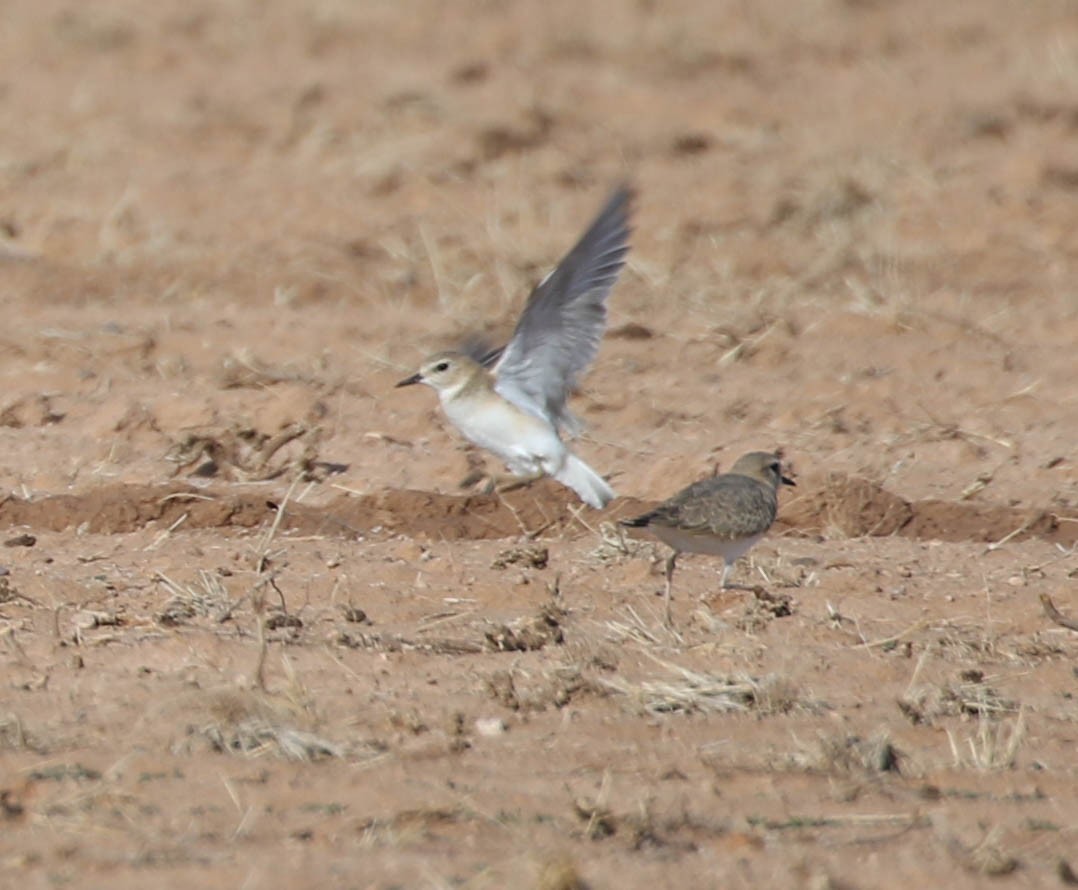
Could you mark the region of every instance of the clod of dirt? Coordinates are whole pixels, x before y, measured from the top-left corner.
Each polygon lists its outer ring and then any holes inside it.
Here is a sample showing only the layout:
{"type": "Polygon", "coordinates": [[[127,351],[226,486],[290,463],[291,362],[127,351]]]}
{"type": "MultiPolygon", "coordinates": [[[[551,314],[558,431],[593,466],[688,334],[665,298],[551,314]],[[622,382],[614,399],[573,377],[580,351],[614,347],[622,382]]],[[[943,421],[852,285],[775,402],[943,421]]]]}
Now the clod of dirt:
{"type": "Polygon", "coordinates": [[[1049,162],[1044,165],[1041,176],[1044,185],[1067,191],[1078,191],[1078,165],[1055,162],[1049,162]]]}
{"type": "Polygon", "coordinates": [[[713,139],[706,133],[684,133],[675,137],[671,145],[671,151],[672,155],[689,156],[704,154],[713,146],[713,139]]]}
{"type": "Polygon", "coordinates": [[[787,594],[772,594],[761,587],[757,586],[752,589],[753,599],[746,603],[741,614],[734,622],[735,627],[747,633],[758,633],[766,627],[777,618],[787,617],[793,614],[794,608],[793,598],[787,594]]]}
{"type": "Polygon", "coordinates": [[[512,126],[496,125],[485,128],[476,136],[480,157],[485,161],[495,160],[507,154],[524,152],[541,146],[547,142],[555,124],[555,118],[542,108],[535,107],[529,110],[527,123],[522,126],[512,126]]]}
{"type": "Polygon", "coordinates": [[[0,816],[5,820],[16,820],[23,816],[25,812],[25,807],[18,798],[15,792],[10,789],[0,790],[0,816]]]}
{"type": "Polygon", "coordinates": [[[305,479],[315,479],[319,466],[329,466],[318,460],[318,447],[321,436],[321,427],[304,423],[291,423],[272,435],[247,426],[209,427],[190,430],[169,449],[165,459],[177,465],[177,473],[185,470],[198,477],[213,477],[219,474],[236,481],[263,481],[277,478],[292,470],[300,471],[305,479]],[[273,460],[277,453],[296,440],[303,443],[300,453],[284,460],[273,460]]]}
{"type": "Polygon", "coordinates": [[[502,705],[513,710],[520,709],[521,703],[516,690],[513,674],[508,670],[497,671],[487,678],[486,685],[488,694],[502,705]]]}
{"type": "Polygon", "coordinates": [[[465,734],[466,718],[463,712],[457,711],[450,715],[448,723],[447,734],[450,740],[449,749],[450,753],[459,753],[469,749],[472,744],[465,734]]]}
{"type": "Polygon", "coordinates": [[[634,322],[628,322],[609,331],[606,335],[606,339],[621,339],[633,341],[653,339],[654,335],[653,330],[641,324],[634,322]]]}
{"type": "Polygon", "coordinates": [[[364,624],[371,624],[366,612],[362,609],[350,604],[341,607],[344,620],[351,623],[364,624]]]}
{"type": "Polygon", "coordinates": [[[792,595],[781,593],[772,593],[757,585],[753,590],[754,600],[759,608],[769,613],[775,618],[788,617],[792,615],[794,610],[794,601],[792,595]]]}
{"type": "Polygon", "coordinates": [[[108,611],[101,611],[81,610],[72,617],[72,622],[77,632],[102,627],[115,627],[124,625],[123,618],[114,612],[108,611]]]}
{"type": "Polygon", "coordinates": [[[500,552],[492,563],[492,569],[504,569],[511,565],[521,565],[532,568],[542,569],[547,566],[549,558],[548,547],[536,545],[509,548],[500,552]]]}
{"type": "Polygon", "coordinates": [[[36,537],[30,534],[24,533],[8,539],[3,542],[4,546],[9,547],[34,547],[37,541],[36,537]]]}
{"type": "Polygon", "coordinates": [[[155,617],[158,623],[165,627],[177,627],[185,624],[197,616],[196,610],[190,602],[175,599],[169,602],[155,617]]]}
{"type": "Polygon", "coordinates": [[[413,735],[421,735],[430,731],[430,726],[416,709],[412,709],[406,712],[400,712],[393,709],[388,715],[388,722],[393,728],[404,730],[413,735]]]}
{"type": "Polygon", "coordinates": [[[484,61],[474,61],[457,66],[450,73],[449,78],[452,83],[462,85],[471,85],[485,81],[490,73],[490,65],[484,61]]]}
{"type": "Polygon", "coordinates": [[[266,630],[272,631],[274,630],[285,629],[298,631],[304,627],[302,620],[297,616],[281,612],[276,612],[267,618],[265,624],[266,630]]]}
{"type": "Polygon", "coordinates": [[[870,739],[863,739],[856,735],[846,735],[841,737],[820,739],[819,767],[830,772],[837,770],[847,772],[859,771],[869,773],[899,772],[900,753],[885,735],[870,739]]]}
{"type": "Polygon", "coordinates": [[[24,599],[22,595],[12,583],[7,570],[4,568],[0,568],[0,604],[6,603],[18,599],[24,599]]]}
{"type": "Polygon", "coordinates": [[[18,429],[30,427],[40,427],[58,423],[66,417],[63,413],[55,411],[48,396],[40,394],[33,394],[20,397],[7,405],[0,410],[0,426],[18,429]]]}
{"type": "MultiPolygon", "coordinates": [[[[486,689],[489,696],[504,706],[515,711],[544,711],[551,707],[559,709],[569,704],[578,693],[604,692],[599,685],[584,674],[579,667],[572,665],[563,665],[530,682],[517,683],[517,675],[510,671],[496,671],[487,678],[486,689]]],[[[522,679],[528,680],[526,675],[520,675],[522,679]]]]}
{"type": "Polygon", "coordinates": [[[575,798],[573,802],[573,809],[579,819],[586,822],[584,830],[586,837],[591,840],[600,840],[615,835],[618,829],[617,819],[610,809],[595,802],[588,801],[582,798],[575,798]]]}
{"type": "Polygon", "coordinates": [[[543,864],[539,873],[536,890],[589,890],[589,886],[580,875],[574,863],[567,857],[560,857],[543,864]]]}
{"type": "Polygon", "coordinates": [[[545,604],[540,610],[538,614],[506,624],[496,626],[487,630],[485,636],[490,647],[496,651],[538,651],[550,643],[561,644],[565,640],[561,624],[566,614],[564,609],[554,604],[545,604]]]}

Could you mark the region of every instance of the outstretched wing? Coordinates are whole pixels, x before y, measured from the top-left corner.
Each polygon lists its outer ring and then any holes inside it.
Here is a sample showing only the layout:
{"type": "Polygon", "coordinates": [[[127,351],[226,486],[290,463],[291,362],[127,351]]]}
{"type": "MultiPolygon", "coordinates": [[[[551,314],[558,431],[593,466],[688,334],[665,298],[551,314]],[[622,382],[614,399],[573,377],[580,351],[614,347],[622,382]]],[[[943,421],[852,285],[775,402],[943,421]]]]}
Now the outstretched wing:
{"type": "Polygon", "coordinates": [[[582,371],[596,358],[606,321],[605,302],[625,262],[629,247],[629,218],[633,192],[625,185],[616,190],[596,219],[560,264],[535,287],[529,298],[511,338],[494,367],[496,392],[520,407],[560,427],[573,427],[576,423],[565,407],[567,396],[582,371]]]}

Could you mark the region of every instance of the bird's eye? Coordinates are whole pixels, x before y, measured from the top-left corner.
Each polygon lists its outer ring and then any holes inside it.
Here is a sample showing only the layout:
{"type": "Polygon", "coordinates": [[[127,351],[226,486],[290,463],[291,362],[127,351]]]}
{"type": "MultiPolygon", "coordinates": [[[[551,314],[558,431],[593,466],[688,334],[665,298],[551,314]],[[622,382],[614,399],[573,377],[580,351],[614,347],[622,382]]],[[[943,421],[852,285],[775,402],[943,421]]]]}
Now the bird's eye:
{"type": "Polygon", "coordinates": [[[447,370],[449,366],[449,363],[445,361],[441,361],[435,365],[433,370],[436,372],[443,372],[447,370]]]}

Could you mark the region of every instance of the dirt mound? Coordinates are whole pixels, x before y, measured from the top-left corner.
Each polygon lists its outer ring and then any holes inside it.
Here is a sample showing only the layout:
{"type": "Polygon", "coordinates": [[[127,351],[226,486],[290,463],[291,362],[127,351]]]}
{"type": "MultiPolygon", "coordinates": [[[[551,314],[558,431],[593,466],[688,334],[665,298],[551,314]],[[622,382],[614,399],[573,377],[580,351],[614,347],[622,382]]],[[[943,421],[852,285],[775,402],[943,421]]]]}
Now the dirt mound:
{"type": "MultiPolygon", "coordinates": [[[[392,489],[361,497],[342,496],[325,506],[288,503],[282,527],[305,534],[347,535],[386,532],[448,540],[501,538],[540,533],[574,521],[570,506],[554,485],[535,485],[525,492],[514,492],[500,497],[489,495],[454,496],[428,492],[392,489]]],[[[190,529],[230,527],[251,528],[272,520],[281,504],[257,492],[201,489],[177,483],[164,486],[115,484],[81,494],[47,496],[37,500],[25,500],[10,496],[0,503],[0,527],[25,527],[58,531],[74,527],[98,534],[116,534],[134,531],[153,523],[190,529]]]]}
{"type": "Polygon", "coordinates": [[[797,531],[822,533],[836,531],[847,537],[898,535],[922,540],[994,542],[1009,536],[1010,541],[1038,538],[1070,546],[1078,539],[1076,516],[1058,514],[1046,509],[1009,507],[1004,505],[931,499],[909,501],[864,478],[833,474],[818,484],[810,484],[805,494],[783,510],[776,525],[797,531]]]}
{"type": "MultiPolygon", "coordinates": [[[[364,496],[341,496],[324,506],[288,503],[282,527],[304,534],[343,536],[394,533],[423,539],[476,540],[542,535],[547,532],[569,530],[577,520],[576,507],[552,482],[505,494],[459,496],[394,488],[364,496]]],[[[1044,510],[1026,510],[995,505],[929,500],[910,502],[867,480],[834,473],[785,508],[776,528],[809,534],[838,532],[847,537],[899,535],[912,538],[951,541],[997,541],[1009,535],[1014,539],[1039,538],[1068,545],[1078,540],[1078,524],[1044,510]]],[[[48,496],[35,501],[10,496],[0,503],[0,527],[25,527],[58,531],[73,527],[104,534],[128,533],[152,524],[192,529],[229,527],[250,528],[272,521],[281,504],[256,492],[197,489],[180,483],[165,486],[113,485],[82,494],[48,496]]],[[[612,519],[647,507],[641,502],[622,499],[606,513],[612,519]]]]}
{"type": "MultiPolygon", "coordinates": [[[[806,493],[782,510],[780,521],[788,527],[800,530],[836,530],[849,537],[873,535],[884,536],[894,534],[906,527],[913,517],[913,509],[910,503],[865,479],[832,473],[820,483],[809,482],[806,493]]],[[[801,488],[807,487],[802,481],[801,488]]]]}

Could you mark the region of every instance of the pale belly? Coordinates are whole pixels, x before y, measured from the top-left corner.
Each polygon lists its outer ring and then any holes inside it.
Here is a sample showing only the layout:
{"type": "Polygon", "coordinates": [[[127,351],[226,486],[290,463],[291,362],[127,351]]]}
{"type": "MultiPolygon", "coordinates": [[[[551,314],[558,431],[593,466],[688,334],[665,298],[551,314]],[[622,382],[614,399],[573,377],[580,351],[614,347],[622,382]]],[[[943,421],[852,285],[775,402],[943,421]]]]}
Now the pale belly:
{"type": "Polygon", "coordinates": [[[484,399],[480,405],[473,401],[463,402],[457,399],[444,407],[448,418],[468,440],[501,458],[515,475],[554,474],[563,466],[567,450],[552,427],[500,399],[484,399]]]}
{"type": "Polygon", "coordinates": [[[763,536],[762,534],[732,539],[724,539],[706,535],[693,534],[674,528],[653,524],[649,529],[662,541],[679,552],[692,552],[722,557],[726,562],[731,564],[755,545],[763,536]]]}

